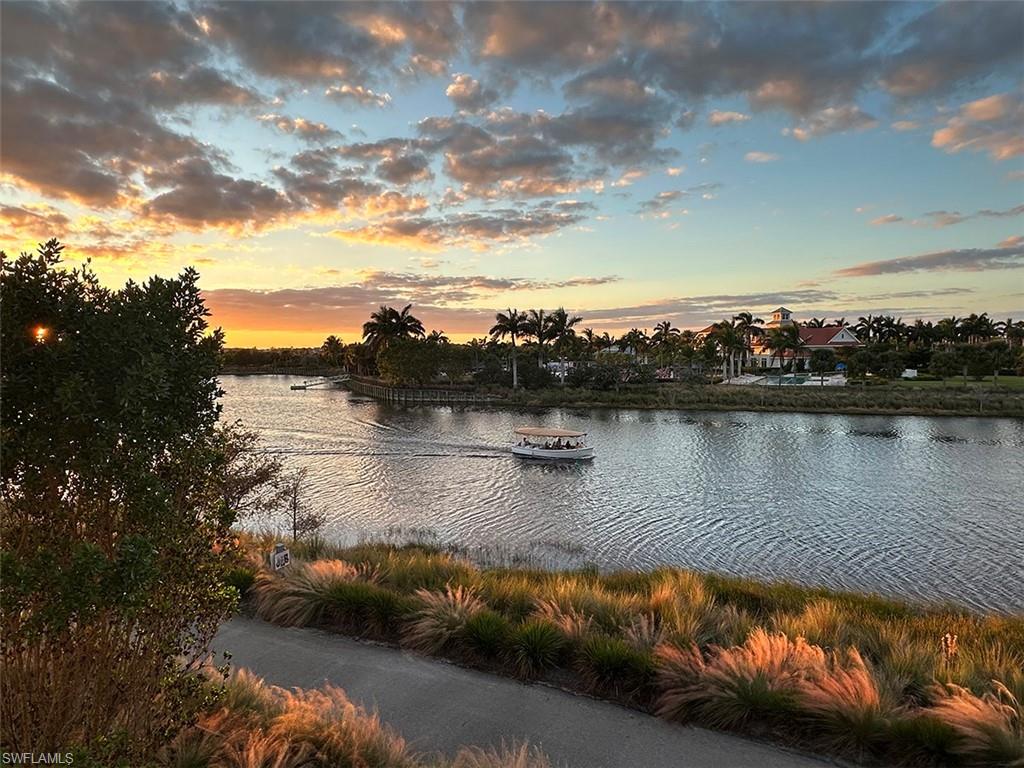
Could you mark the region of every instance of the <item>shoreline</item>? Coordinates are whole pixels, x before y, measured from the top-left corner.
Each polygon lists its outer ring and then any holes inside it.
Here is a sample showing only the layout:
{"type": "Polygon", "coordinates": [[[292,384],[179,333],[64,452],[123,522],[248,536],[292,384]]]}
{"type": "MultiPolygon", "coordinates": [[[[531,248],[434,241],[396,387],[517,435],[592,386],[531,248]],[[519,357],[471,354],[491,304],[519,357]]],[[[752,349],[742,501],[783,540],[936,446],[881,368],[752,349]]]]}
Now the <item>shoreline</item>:
{"type": "MultiPolygon", "coordinates": [[[[821,415],[845,415],[1024,419],[1024,391],[1007,388],[950,386],[921,389],[903,388],[896,384],[870,387],[830,388],[743,387],[739,386],[665,384],[643,390],[608,391],[547,389],[530,391],[522,390],[512,395],[485,390],[476,390],[483,399],[473,405],[488,408],[540,409],[557,408],[582,409],[694,411],[771,413],[801,413],[821,415]]],[[[315,373],[292,370],[234,370],[221,371],[223,376],[277,376],[314,377],[337,374],[332,370],[315,373]]]]}

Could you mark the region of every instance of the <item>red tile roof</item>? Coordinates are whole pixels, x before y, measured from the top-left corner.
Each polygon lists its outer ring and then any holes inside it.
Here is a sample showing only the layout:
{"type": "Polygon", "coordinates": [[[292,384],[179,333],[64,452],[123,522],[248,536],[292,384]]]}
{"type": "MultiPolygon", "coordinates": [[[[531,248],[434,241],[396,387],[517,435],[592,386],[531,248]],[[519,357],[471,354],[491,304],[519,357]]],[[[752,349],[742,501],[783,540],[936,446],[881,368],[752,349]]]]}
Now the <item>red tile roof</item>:
{"type": "Polygon", "coordinates": [[[833,344],[831,340],[841,332],[844,328],[838,326],[818,327],[800,326],[799,330],[800,336],[806,345],[811,346],[854,346],[859,344],[859,342],[853,341],[838,341],[833,344]]]}

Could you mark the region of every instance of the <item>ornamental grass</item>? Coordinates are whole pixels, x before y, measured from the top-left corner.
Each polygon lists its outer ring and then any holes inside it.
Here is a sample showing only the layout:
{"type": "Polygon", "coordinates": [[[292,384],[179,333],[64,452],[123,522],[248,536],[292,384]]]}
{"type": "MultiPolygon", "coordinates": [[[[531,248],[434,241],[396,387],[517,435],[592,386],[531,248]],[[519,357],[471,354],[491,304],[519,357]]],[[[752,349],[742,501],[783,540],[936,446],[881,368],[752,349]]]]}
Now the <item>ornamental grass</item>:
{"type": "MultiPolygon", "coordinates": [[[[317,626],[357,636],[368,635],[461,663],[527,679],[543,679],[679,721],[755,734],[854,761],[909,765],[1011,764],[1022,759],[1020,702],[1024,687],[1024,618],[1012,616],[981,616],[957,609],[916,606],[879,597],[663,568],[650,572],[600,573],[593,569],[565,572],[507,568],[480,569],[466,560],[428,546],[362,545],[347,549],[320,546],[331,559],[309,563],[296,561],[282,573],[256,572],[250,601],[258,616],[280,624],[317,626]]],[[[229,692],[235,711],[270,712],[275,703],[240,679],[229,692]]],[[[515,759],[533,759],[519,748],[515,759]]]]}

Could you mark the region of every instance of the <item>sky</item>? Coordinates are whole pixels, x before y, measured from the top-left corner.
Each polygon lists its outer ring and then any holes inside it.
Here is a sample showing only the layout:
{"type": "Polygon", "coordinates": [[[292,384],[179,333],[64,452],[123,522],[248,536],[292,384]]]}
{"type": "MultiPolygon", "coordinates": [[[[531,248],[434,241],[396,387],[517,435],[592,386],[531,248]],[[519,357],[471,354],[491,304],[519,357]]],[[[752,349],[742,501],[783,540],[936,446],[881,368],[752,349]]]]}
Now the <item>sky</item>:
{"type": "Polygon", "coordinates": [[[909,319],[987,312],[1000,319],[1024,313],[1024,3],[529,3],[5,3],[2,14],[2,114],[0,118],[0,245],[10,255],[55,236],[65,243],[70,267],[88,260],[106,285],[198,268],[212,323],[225,329],[228,346],[318,346],[329,333],[354,342],[373,308],[411,304],[426,326],[458,340],[486,334],[496,310],[566,307],[599,333],[651,327],[662,320],[694,329],[746,309],[762,315],[783,304],[799,318],[893,314],[909,319]]]}

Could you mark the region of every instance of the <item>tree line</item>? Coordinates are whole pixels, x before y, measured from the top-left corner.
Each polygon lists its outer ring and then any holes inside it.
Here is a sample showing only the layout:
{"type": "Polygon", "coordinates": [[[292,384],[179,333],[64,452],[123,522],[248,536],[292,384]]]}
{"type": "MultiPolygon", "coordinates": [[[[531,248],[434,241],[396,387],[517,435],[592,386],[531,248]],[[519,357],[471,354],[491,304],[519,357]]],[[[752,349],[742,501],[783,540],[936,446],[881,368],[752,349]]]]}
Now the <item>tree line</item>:
{"type": "Polygon", "coordinates": [[[623,384],[654,381],[657,372],[671,370],[673,379],[704,381],[713,376],[729,379],[744,370],[767,369],[831,372],[842,362],[851,376],[897,377],[908,367],[943,378],[959,375],[979,377],[1023,367],[1024,321],[994,320],[987,313],[908,323],[894,316],[864,316],[851,323],[844,319],[811,318],[804,326],[849,328],[864,346],[844,351],[816,350],[809,356],[798,325],[765,327],[763,319],[745,311],[715,323],[703,332],[678,328],[669,319],[657,323],[652,330],[633,328],[617,337],[582,325],[584,319],[561,308],[520,311],[512,308],[497,313],[488,334],[463,344],[453,344],[441,329],[428,332],[408,304],[400,309],[382,305],[363,326],[361,342],[345,344],[338,336],[328,336],[317,354],[323,363],[362,375],[377,375],[391,383],[425,385],[433,380],[537,388],[557,382],[572,386],[617,387],[623,384]],[[755,347],[771,352],[766,366],[754,366],[753,351],[755,347]],[[559,362],[557,377],[549,372],[546,362],[559,362]]]}

